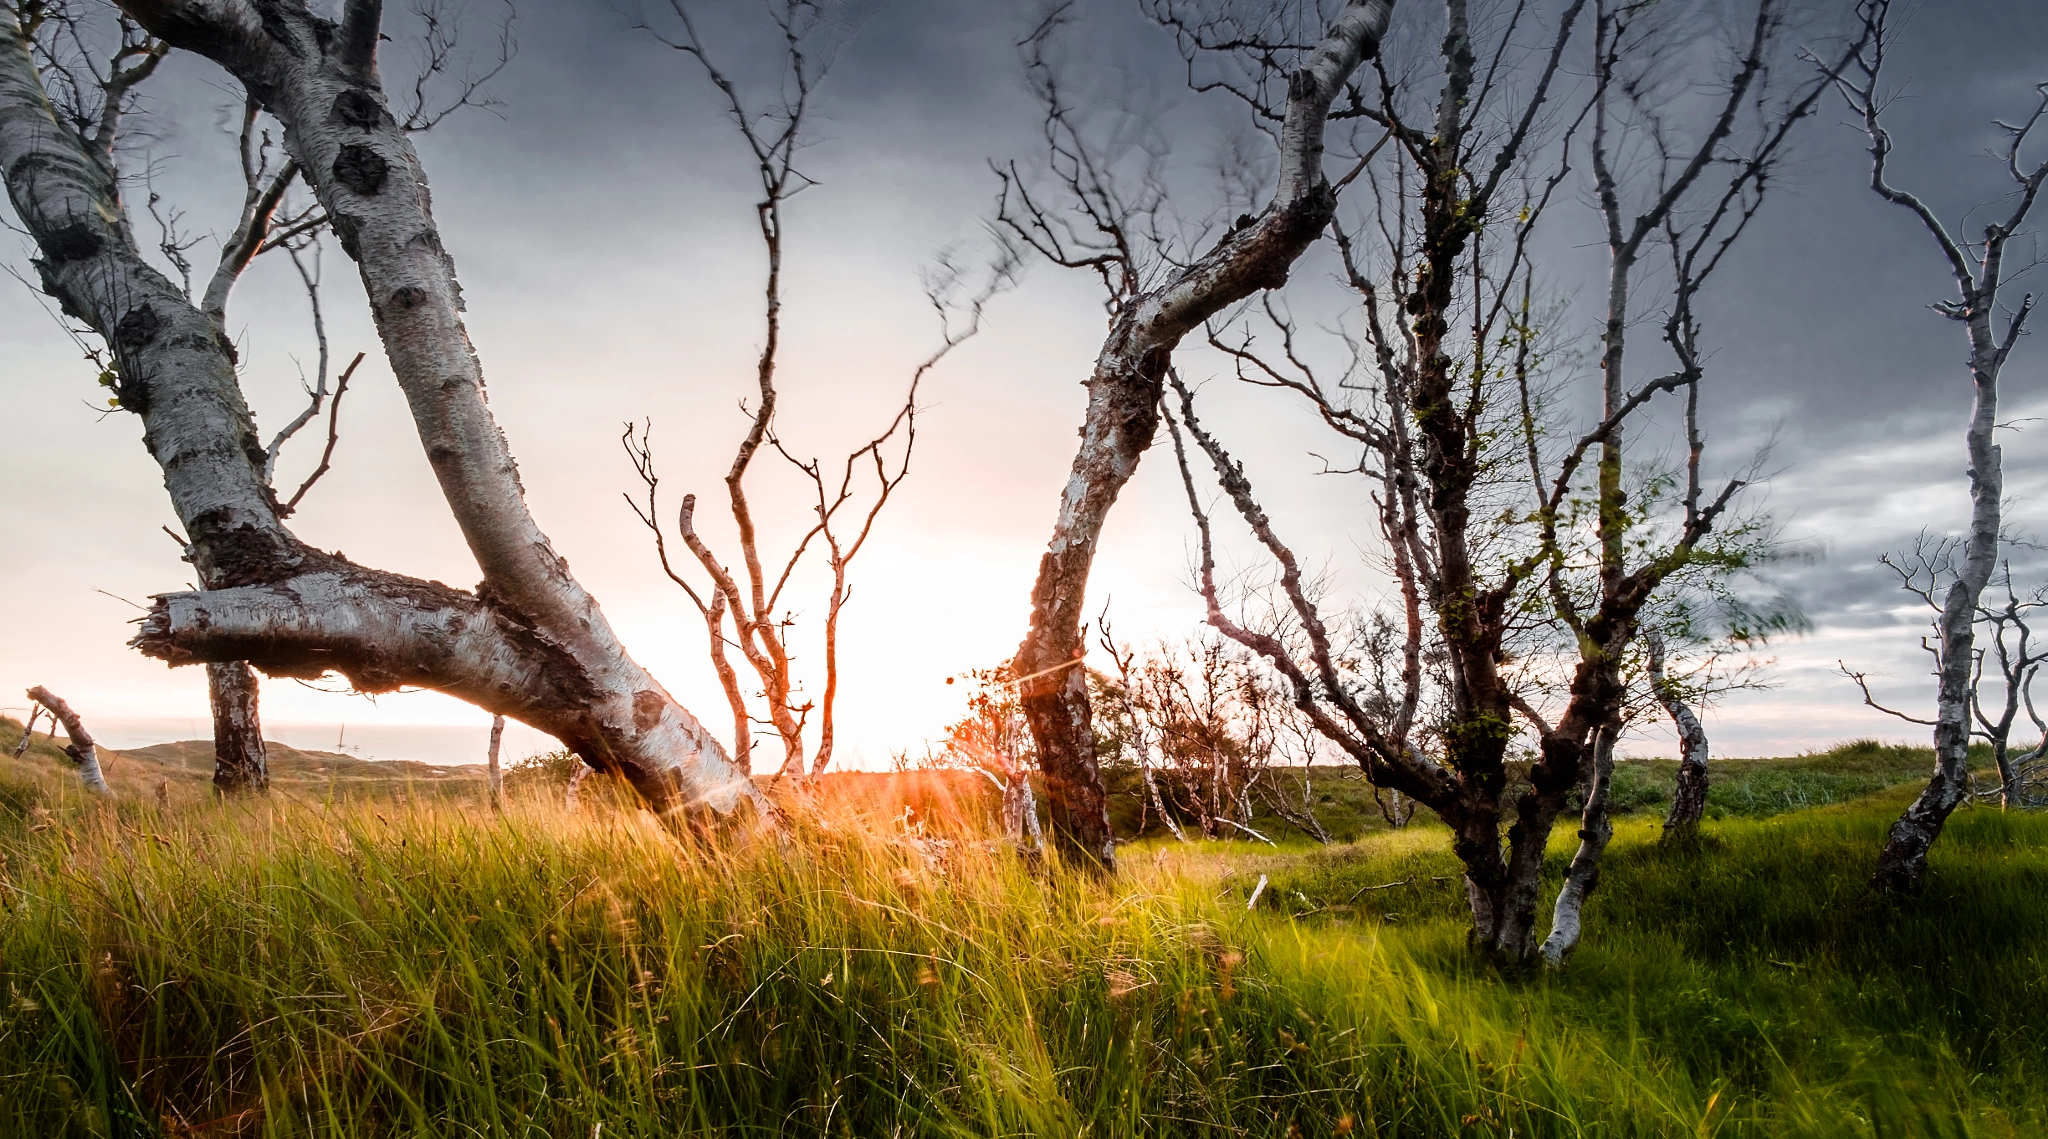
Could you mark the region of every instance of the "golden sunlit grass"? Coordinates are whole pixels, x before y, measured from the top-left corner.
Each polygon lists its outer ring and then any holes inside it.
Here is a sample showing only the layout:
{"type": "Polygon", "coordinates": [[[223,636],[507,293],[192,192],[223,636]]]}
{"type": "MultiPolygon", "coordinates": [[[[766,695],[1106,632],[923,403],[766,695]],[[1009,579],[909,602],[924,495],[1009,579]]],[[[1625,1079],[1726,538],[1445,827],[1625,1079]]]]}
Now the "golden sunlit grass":
{"type": "Polygon", "coordinates": [[[0,840],[7,910],[0,924],[0,1130],[11,1135],[629,1136],[720,1135],[2022,1135],[2044,1126],[2039,1010],[2048,994],[2048,820],[1972,813],[1943,842],[1927,906],[1886,909],[1859,889],[1891,803],[1718,825],[1690,852],[1656,847],[1646,825],[1624,827],[1581,957],[1564,977],[1503,976],[1467,958],[1443,831],[1423,826],[1330,851],[1256,853],[1246,846],[1126,847],[1126,874],[1112,888],[1044,870],[979,838],[977,804],[923,811],[942,833],[910,833],[880,798],[792,811],[789,834],[685,846],[621,800],[595,795],[573,816],[551,796],[519,800],[503,818],[461,803],[108,805],[0,779],[0,840]],[[1273,880],[1253,912],[1244,903],[1259,873],[1273,880]]]}

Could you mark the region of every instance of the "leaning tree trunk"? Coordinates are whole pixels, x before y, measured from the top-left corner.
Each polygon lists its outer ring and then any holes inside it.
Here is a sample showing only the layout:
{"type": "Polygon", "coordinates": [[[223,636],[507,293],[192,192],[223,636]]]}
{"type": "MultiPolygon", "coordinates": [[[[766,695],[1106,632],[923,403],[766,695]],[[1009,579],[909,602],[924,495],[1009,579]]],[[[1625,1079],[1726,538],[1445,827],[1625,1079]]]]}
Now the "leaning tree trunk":
{"type": "Polygon", "coordinates": [[[448,501],[485,574],[480,596],[361,567],[303,545],[286,529],[262,470],[265,457],[236,378],[232,347],[181,291],[142,260],[121,202],[111,140],[87,139],[55,117],[14,6],[0,4],[0,166],[16,211],[42,253],[35,263],[43,288],[113,348],[119,405],[137,415],[188,538],[203,590],[159,597],[134,644],[173,664],[248,660],[273,675],[341,673],[366,692],[413,684],[436,688],[554,734],[593,764],[623,774],[660,811],[704,808],[722,814],[760,798],[710,735],[626,654],[600,612],[528,516],[509,451],[483,402],[479,366],[458,318],[459,292],[427,206],[424,179],[408,139],[386,112],[375,74],[378,4],[353,0],[341,28],[301,8],[265,4],[261,12],[225,0],[137,3],[127,10],[155,34],[223,62],[286,126],[288,147],[313,180],[345,250],[361,264],[377,323],[448,501]]]}
{"type": "Polygon", "coordinates": [[[99,762],[96,744],[77,713],[64,701],[44,687],[38,686],[27,691],[27,698],[48,710],[54,721],[63,725],[69,738],[65,753],[78,765],[82,782],[89,792],[111,798],[114,794],[105,781],[99,762]]]}
{"type": "Polygon", "coordinates": [[[1975,404],[1966,439],[1970,470],[1972,513],[1961,570],[1946,595],[1937,627],[1941,650],[1936,725],[1934,731],[1935,771],[1927,787],[1892,826],[1876,867],[1874,883],[1886,890],[1916,890],[1924,878],[1928,852],[1952,812],[1969,794],[1968,750],[1975,667],[1974,628],[1980,597],[1994,570],[1999,550],[2002,484],[2001,450],[1992,437],[1997,424],[1997,375],[2002,360],[1990,322],[1990,305],[1978,304],[1969,319],[1975,404]]]}
{"type": "Polygon", "coordinates": [[[1648,656],[1648,673],[1652,691],[1672,719],[1679,741],[1679,766],[1672,803],[1663,826],[1665,838],[1679,837],[1695,832],[1704,814],[1709,787],[1709,740],[1699,720],[1678,689],[1669,683],[1665,673],[1664,642],[1661,634],[1653,630],[1644,633],[1648,656]]]}
{"type": "Polygon", "coordinates": [[[1146,755],[1144,746],[1141,742],[1139,757],[1143,782],[1152,806],[1164,824],[1177,840],[1183,843],[1188,841],[1185,832],[1169,810],[1159,789],[1155,775],[1146,755]]]}
{"type": "Polygon", "coordinates": [[[227,796],[244,793],[266,793],[268,789],[267,758],[259,713],[259,684],[253,672],[243,660],[207,663],[215,756],[213,783],[216,795],[227,796]]]}
{"type": "Polygon", "coordinates": [[[1591,769],[1582,774],[1585,796],[1580,833],[1580,846],[1569,866],[1553,912],[1552,930],[1540,949],[1545,962],[1552,967],[1562,966],[1580,941],[1584,903],[1599,883],[1601,858],[1614,832],[1608,810],[1616,732],[1610,727],[1600,731],[1591,750],[1591,769]]]}
{"type": "Polygon", "coordinates": [[[1104,784],[1098,766],[1085,670],[1080,666],[1086,586],[1107,514],[1153,440],[1166,371],[1179,340],[1211,316],[1239,300],[1284,284],[1294,261],[1317,239],[1334,214],[1336,197],[1322,170],[1324,125],[1331,105],[1359,64],[1376,53],[1391,16],[1392,0],[1350,0],[1302,68],[1289,77],[1286,109],[1280,132],[1280,174],[1274,200],[1258,217],[1245,219],[1209,251],[1155,290],[1132,297],[1122,308],[1087,384],[1089,397],[1082,438],[1033,590],[1031,626],[1014,660],[1022,701],[1046,779],[1054,846],[1063,854],[1105,871],[1114,871],[1115,855],[1104,784]]]}
{"type": "Polygon", "coordinates": [[[11,754],[14,758],[19,759],[25,754],[31,745],[36,722],[42,711],[39,705],[31,703],[28,715],[23,722],[21,735],[11,754]]]}

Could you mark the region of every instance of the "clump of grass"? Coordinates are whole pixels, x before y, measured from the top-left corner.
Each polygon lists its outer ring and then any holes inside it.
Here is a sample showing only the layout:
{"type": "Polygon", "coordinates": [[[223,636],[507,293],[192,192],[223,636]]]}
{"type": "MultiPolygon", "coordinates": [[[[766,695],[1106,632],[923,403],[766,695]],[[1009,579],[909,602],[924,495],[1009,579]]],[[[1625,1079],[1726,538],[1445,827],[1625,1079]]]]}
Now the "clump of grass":
{"type": "Polygon", "coordinates": [[[2043,820],[1968,814],[1937,849],[1932,906],[1884,908],[1856,891],[1885,814],[1896,807],[1717,826],[1690,852],[1653,845],[1649,826],[1626,828],[1593,909],[1588,947],[1563,977],[1503,975],[1469,959],[1443,830],[1424,826],[1313,854],[1127,847],[1125,877],[1110,887],[1032,866],[930,804],[921,835],[882,811],[797,810],[791,834],[683,844],[625,803],[595,796],[573,817],[550,794],[494,818],[436,803],[314,806],[279,802],[158,811],[151,804],[36,798],[37,823],[0,787],[0,844],[7,910],[0,929],[0,1133],[31,1135],[589,1136],[760,1135],[1671,1135],[2012,1134],[2044,1124],[2040,1033],[2025,1024],[2043,996],[2043,820]],[[1256,912],[1243,903],[1257,872],[1275,879],[1256,912]]]}

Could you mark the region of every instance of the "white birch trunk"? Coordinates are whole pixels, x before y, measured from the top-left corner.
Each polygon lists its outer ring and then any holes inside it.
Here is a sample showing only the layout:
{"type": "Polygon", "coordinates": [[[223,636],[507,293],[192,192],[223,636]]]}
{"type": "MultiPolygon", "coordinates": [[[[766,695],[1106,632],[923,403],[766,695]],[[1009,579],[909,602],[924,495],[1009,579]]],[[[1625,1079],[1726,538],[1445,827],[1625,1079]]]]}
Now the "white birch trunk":
{"type": "Polygon", "coordinates": [[[503,813],[503,793],[500,754],[506,719],[501,715],[493,717],[488,746],[487,765],[488,794],[490,805],[494,813],[503,813]]]}
{"type": "Polygon", "coordinates": [[[1925,875],[1928,853],[1950,813],[1969,795],[1968,751],[1975,666],[1974,630],[1979,600],[1995,568],[1999,551],[2002,485],[2001,448],[1993,441],[1997,411],[1997,380],[2004,353],[1998,350],[1987,303],[1980,303],[1968,323],[1973,349],[1970,361],[1976,402],[1966,436],[1972,505],[1962,567],[1945,598],[1938,626],[1941,655],[1936,722],[1933,737],[1936,759],[1935,773],[1925,789],[1893,825],[1878,862],[1875,880],[1888,889],[1917,889],[1925,875]]]}
{"type": "Polygon", "coordinates": [[[1648,651],[1649,679],[1654,694],[1672,719],[1680,744],[1679,767],[1671,806],[1663,827],[1666,836],[1671,837],[1697,828],[1703,816],[1708,790],[1709,741],[1699,719],[1677,690],[1668,683],[1664,667],[1664,642],[1661,634],[1651,629],[1643,634],[1648,651]]]}
{"type": "Polygon", "coordinates": [[[564,799],[565,809],[573,811],[580,806],[580,790],[583,783],[595,770],[587,764],[579,763],[570,776],[565,791],[564,799]]]}
{"type": "Polygon", "coordinates": [[[12,756],[17,759],[21,758],[27,751],[31,744],[36,722],[42,711],[39,705],[31,703],[28,715],[23,722],[22,733],[12,752],[12,756]]]}
{"type": "Polygon", "coordinates": [[[46,688],[40,686],[27,690],[28,699],[48,710],[54,721],[63,725],[69,738],[65,751],[79,767],[81,779],[86,789],[94,794],[110,798],[114,795],[105,781],[98,759],[96,744],[76,712],[46,688]]]}
{"type": "Polygon", "coordinates": [[[1153,807],[1169,830],[1180,842],[1185,843],[1188,839],[1182,828],[1167,809],[1148,758],[1146,749],[1140,745],[1140,761],[1142,777],[1153,807]]]}
{"type": "Polygon", "coordinates": [[[1041,828],[1035,794],[1027,771],[1018,779],[1021,785],[1019,794],[1021,814],[1025,829],[1030,839],[1030,849],[1043,852],[1046,848],[1044,835],[1041,828]]]}
{"type": "Polygon", "coordinates": [[[1580,834],[1580,846],[1569,866],[1554,909],[1551,931],[1539,950],[1547,966],[1562,967],[1579,942],[1583,926],[1583,903],[1597,886],[1600,874],[1600,861],[1614,830],[1607,810],[1616,734],[1612,728],[1600,729],[1591,751],[1591,770],[1584,775],[1585,797],[1580,834]]]}
{"type": "Polygon", "coordinates": [[[1089,400],[1081,440],[1033,590],[1031,627],[1013,662],[1015,675],[1040,677],[1019,687],[1047,781],[1054,838],[1063,851],[1104,870],[1114,870],[1115,854],[1102,779],[1095,759],[1092,717],[1084,669],[1065,666],[1084,649],[1080,628],[1089,574],[1107,515],[1154,438],[1166,369],[1181,338],[1233,302],[1284,284],[1293,263],[1320,236],[1335,211],[1335,195],[1322,170],[1325,128],[1330,106],[1358,66],[1376,51],[1390,21],[1393,0],[1350,0],[1301,68],[1289,77],[1275,199],[1255,218],[1249,218],[1160,287],[1129,299],[1107,339],[1088,382],[1089,400]]]}

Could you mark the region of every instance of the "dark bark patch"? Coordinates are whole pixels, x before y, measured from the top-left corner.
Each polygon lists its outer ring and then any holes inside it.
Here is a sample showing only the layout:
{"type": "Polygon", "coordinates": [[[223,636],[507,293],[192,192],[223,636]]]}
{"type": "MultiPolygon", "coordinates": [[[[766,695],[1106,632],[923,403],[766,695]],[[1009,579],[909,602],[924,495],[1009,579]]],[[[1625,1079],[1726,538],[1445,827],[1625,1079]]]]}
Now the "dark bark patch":
{"type": "Polygon", "coordinates": [[[115,330],[116,343],[120,348],[131,351],[145,347],[154,340],[162,326],[161,319],[149,304],[144,303],[128,311],[119,321],[115,330]]]}
{"type": "Polygon", "coordinates": [[[359,239],[360,223],[358,219],[345,214],[336,214],[332,216],[331,225],[345,254],[353,260],[360,262],[361,258],[359,239]]]}
{"type": "Polygon", "coordinates": [[[428,293],[420,287],[408,285],[393,291],[388,298],[387,307],[401,311],[410,310],[417,307],[428,299],[428,293]]]}
{"type": "Polygon", "coordinates": [[[81,221],[69,224],[55,230],[38,243],[53,266],[89,258],[99,254],[103,244],[101,237],[86,223],[81,221]]]}
{"type": "Polygon", "coordinates": [[[335,120],[364,129],[371,129],[391,124],[393,120],[373,94],[358,88],[351,88],[342,92],[335,100],[331,113],[335,120]]]}
{"type": "Polygon", "coordinates": [[[366,197],[374,196],[381,191],[389,172],[389,166],[385,160],[369,147],[358,144],[347,144],[342,147],[332,167],[332,172],[335,179],[356,194],[366,197]]]}
{"type": "Polygon", "coordinates": [[[277,0],[255,0],[254,6],[263,27],[268,36],[293,57],[304,58],[305,48],[291,27],[286,7],[277,0]]]}
{"type": "MultiPolygon", "coordinates": [[[[254,432],[245,424],[243,429],[238,432],[240,447],[245,458],[254,470],[261,472],[268,461],[268,454],[254,432]]],[[[274,490],[271,495],[274,502],[274,490]]]]}
{"type": "Polygon", "coordinates": [[[202,562],[202,584],[211,589],[282,580],[302,570],[306,551],[281,530],[261,528],[226,507],[200,513],[188,522],[187,531],[202,562]]]}
{"type": "Polygon", "coordinates": [[[31,262],[37,272],[41,288],[44,293],[58,300],[60,309],[64,315],[83,322],[92,323],[92,318],[77,305],[73,303],[72,295],[58,279],[55,267],[47,260],[35,257],[31,262]]]}
{"type": "Polygon", "coordinates": [[[19,157],[5,169],[5,178],[9,183],[20,184],[27,172],[39,168],[47,169],[57,165],[56,160],[48,154],[40,151],[31,151],[19,157]]]}
{"type": "Polygon", "coordinates": [[[636,730],[644,733],[655,727],[659,722],[667,701],[661,694],[652,690],[642,690],[635,693],[633,700],[633,719],[636,730]]]}

